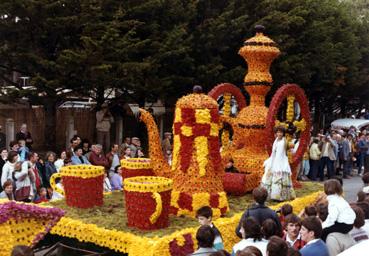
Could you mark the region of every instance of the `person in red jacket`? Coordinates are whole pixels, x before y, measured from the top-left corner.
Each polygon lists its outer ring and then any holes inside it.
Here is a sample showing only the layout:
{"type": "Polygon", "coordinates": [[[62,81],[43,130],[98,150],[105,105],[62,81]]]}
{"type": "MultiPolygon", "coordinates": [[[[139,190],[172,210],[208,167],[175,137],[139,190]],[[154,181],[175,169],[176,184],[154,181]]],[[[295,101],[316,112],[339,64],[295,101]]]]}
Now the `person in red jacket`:
{"type": "Polygon", "coordinates": [[[299,217],[294,214],[290,214],[285,217],[285,226],[284,224],[285,234],[283,238],[284,238],[289,246],[289,247],[293,247],[294,249],[299,250],[307,243],[301,239],[300,231],[301,227],[301,221],[299,217]]]}
{"type": "Polygon", "coordinates": [[[110,169],[109,162],[105,156],[102,152],[102,146],[99,144],[97,144],[92,147],[92,151],[90,155],[89,161],[92,165],[101,166],[105,167],[106,170],[110,169]]]}

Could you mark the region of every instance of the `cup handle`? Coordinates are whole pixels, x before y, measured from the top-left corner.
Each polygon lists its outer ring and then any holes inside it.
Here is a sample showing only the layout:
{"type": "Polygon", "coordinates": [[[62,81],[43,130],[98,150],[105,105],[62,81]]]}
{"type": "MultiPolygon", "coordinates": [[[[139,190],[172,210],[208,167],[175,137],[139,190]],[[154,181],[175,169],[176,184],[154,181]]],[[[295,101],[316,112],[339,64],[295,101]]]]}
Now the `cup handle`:
{"type": "Polygon", "coordinates": [[[55,179],[58,178],[62,178],[62,177],[61,173],[54,173],[50,178],[50,185],[53,190],[63,195],[64,197],[65,193],[64,195],[64,190],[63,190],[56,186],[55,179]]]}
{"type": "Polygon", "coordinates": [[[157,219],[159,218],[162,212],[162,200],[160,194],[156,192],[155,191],[152,195],[152,198],[155,200],[156,204],[155,211],[150,217],[150,223],[152,224],[156,223],[157,219]]]}

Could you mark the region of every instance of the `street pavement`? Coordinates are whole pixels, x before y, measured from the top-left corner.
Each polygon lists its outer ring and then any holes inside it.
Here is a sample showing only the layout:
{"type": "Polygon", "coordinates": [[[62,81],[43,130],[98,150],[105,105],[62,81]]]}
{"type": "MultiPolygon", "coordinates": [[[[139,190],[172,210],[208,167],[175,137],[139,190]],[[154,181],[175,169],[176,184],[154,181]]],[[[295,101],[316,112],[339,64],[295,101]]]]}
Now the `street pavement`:
{"type": "Polygon", "coordinates": [[[362,189],[363,185],[363,183],[360,176],[355,176],[350,179],[343,179],[343,187],[344,195],[345,199],[349,202],[353,202],[357,200],[357,192],[362,189]]]}

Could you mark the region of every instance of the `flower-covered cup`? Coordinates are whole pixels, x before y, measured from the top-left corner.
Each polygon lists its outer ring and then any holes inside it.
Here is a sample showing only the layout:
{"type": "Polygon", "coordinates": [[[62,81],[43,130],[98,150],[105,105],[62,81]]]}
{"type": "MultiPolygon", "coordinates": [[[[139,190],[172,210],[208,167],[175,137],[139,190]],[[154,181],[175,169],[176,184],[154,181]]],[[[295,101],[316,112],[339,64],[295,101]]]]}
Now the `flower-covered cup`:
{"type": "Polygon", "coordinates": [[[172,185],[173,181],[170,179],[162,177],[146,176],[135,177],[124,179],[125,202],[128,221],[128,226],[146,230],[158,229],[167,227],[169,224],[169,213],[171,197],[172,185]]]}
{"type": "Polygon", "coordinates": [[[65,196],[67,205],[72,207],[85,208],[90,208],[96,206],[101,206],[103,203],[103,189],[104,171],[104,167],[100,166],[84,165],[74,165],[70,166],[66,166],[62,167],[60,172],[52,175],[50,179],[50,184],[54,191],[56,191],[65,196]],[[62,189],[56,185],[55,181],[57,178],[61,178],[63,189],[62,189]]]}

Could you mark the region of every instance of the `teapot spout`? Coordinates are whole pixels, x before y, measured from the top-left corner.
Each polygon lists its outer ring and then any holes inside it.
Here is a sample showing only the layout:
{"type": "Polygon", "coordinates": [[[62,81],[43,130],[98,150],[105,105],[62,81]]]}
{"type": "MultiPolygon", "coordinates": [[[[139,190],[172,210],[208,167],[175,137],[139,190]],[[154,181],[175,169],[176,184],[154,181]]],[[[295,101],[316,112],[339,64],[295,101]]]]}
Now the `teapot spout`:
{"type": "Polygon", "coordinates": [[[154,119],[149,112],[145,110],[140,108],[140,120],[145,123],[148,134],[149,144],[149,156],[151,160],[153,171],[156,176],[161,176],[171,178],[173,175],[171,171],[171,168],[165,159],[162,150],[161,142],[158,129],[154,119]]]}

